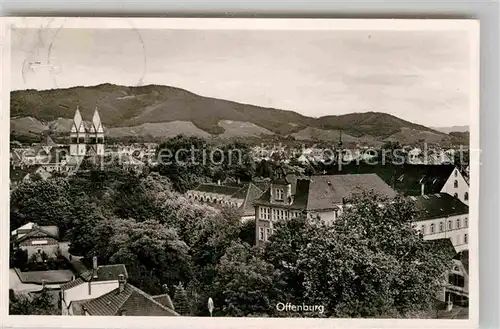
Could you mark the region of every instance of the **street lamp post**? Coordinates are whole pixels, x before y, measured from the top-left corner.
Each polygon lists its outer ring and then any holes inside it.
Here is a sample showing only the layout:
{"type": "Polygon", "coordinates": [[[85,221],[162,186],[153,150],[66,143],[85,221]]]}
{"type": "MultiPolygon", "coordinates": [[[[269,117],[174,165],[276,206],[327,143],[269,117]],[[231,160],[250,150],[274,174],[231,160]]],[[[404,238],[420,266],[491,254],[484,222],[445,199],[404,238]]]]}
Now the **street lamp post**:
{"type": "Polygon", "coordinates": [[[214,306],[212,298],[209,298],[208,301],[208,309],[210,313],[211,318],[212,317],[212,313],[214,308],[214,306]]]}

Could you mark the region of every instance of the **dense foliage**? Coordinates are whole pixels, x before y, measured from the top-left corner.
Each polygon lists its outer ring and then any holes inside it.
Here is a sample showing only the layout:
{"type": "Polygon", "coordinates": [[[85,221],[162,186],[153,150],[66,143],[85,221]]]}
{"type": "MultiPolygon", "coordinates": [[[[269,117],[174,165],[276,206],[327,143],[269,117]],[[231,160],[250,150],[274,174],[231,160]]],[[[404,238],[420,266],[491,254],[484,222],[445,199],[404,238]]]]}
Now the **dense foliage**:
{"type": "MultiPolygon", "coordinates": [[[[254,223],[240,223],[239,213],[235,209],[216,208],[188,200],[176,191],[171,180],[154,172],[136,174],[116,168],[103,171],[82,172],[74,176],[22,183],[11,195],[11,229],[31,221],[43,225],[58,225],[71,244],[70,253],[89,259],[96,254],[101,264],[124,263],[127,267],[131,283],[151,294],[164,294],[166,285],[182,315],[208,315],[207,301],[210,296],[215,304],[214,316],[297,316],[276,310],[277,303],[324,305],[324,314],[305,312],[301,316],[366,317],[393,314],[405,315],[429,308],[441,284],[440,280],[448,265],[446,257],[429,249],[410,224],[415,210],[401,198],[391,202],[369,194],[355,197],[335,225],[327,225],[301,217],[279,222],[269,244],[264,249],[254,248],[255,228],[254,223]]],[[[37,303],[15,300],[12,307],[17,309],[36,308],[37,303]]],[[[184,179],[185,171],[177,179],[184,179]]]]}

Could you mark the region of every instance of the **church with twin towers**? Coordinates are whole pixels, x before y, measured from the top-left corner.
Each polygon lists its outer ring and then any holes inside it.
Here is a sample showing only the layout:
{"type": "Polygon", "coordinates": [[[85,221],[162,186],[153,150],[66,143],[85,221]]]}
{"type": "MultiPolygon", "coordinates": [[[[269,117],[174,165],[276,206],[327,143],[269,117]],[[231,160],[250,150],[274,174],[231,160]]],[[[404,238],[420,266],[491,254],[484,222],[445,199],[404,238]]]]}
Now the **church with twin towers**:
{"type": "Polygon", "coordinates": [[[78,106],[77,107],[70,132],[70,156],[80,157],[91,156],[104,156],[105,152],[104,147],[104,130],[98,110],[96,108],[93,115],[92,120],[90,123],[84,121],[78,106]]]}

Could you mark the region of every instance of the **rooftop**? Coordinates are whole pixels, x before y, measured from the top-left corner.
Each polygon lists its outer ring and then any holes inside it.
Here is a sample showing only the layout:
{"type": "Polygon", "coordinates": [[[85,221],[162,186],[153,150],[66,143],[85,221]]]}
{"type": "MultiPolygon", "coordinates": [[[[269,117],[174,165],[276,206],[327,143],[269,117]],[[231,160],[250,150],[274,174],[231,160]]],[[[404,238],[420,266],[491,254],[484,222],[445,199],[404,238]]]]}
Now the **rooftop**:
{"type": "Polygon", "coordinates": [[[156,299],[131,284],[125,283],[122,291],[118,288],[97,298],[78,303],[82,310],[87,312],[92,316],[112,316],[116,315],[139,316],[179,316],[175,311],[160,303],[158,298],[156,299]]]}
{"type": "Polygon", "coordinates": [[[459,215],[464,215],[469,213],[469,207],[456,198],[446,193],[437,193],[433,194],[420,196],[411,196],[410,198],[415,204],[418,211],[418,217],[414,219],[417,221],[433,219],[459,215]]]}

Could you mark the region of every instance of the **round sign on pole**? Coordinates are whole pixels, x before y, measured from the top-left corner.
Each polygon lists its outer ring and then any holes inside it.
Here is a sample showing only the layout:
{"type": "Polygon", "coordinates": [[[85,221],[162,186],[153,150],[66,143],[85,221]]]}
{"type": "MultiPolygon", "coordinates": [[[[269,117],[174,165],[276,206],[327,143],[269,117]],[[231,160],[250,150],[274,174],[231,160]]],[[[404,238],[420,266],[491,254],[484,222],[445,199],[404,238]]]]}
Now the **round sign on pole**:
{"type": "Polygon", "coordinates": [[[212,316],[212,311],[213,313],[214,306],[212,298],[209,298],[208,301],[208,309],[210,313],[210,316],[212,316]]]}

